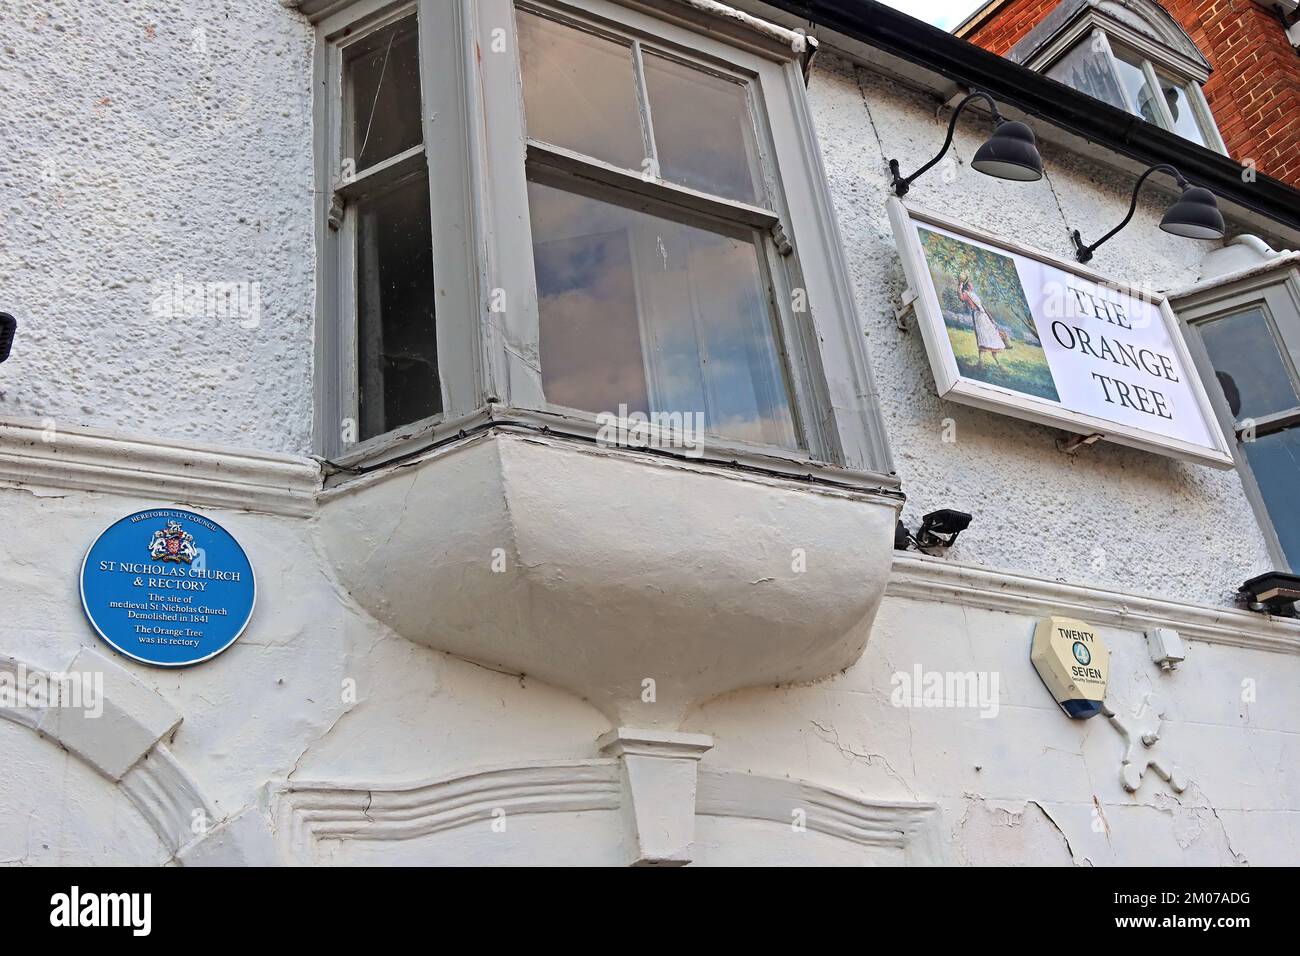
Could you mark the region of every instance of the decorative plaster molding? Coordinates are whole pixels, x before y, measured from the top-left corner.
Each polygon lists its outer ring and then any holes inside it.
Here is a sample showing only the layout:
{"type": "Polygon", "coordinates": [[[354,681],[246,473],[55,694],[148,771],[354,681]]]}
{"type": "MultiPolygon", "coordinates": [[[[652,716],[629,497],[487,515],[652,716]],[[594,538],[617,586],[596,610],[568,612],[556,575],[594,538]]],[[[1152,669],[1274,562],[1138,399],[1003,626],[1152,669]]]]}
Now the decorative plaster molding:
{"type": "Polygon", "coordinates": [[[923,556],[896,554],[885,596],[956,604],[1036,617],[1051,614],[1078,616],[1091,622],[1141,631],[1157,626],[1173,627],[1186,639],[1280,653],[1300,654],[1300,621],[1253,612],[1133,594],[1101,588],[1082,586],[923,556]]]}
{"type": "Polygon", "coordinates": [[[1137,792],[1148,769],[1154,770],[1157,776],[1166,781],[1175,793],[1182,793],[1188,788],[1189,781],[1185,773],[1165,755],[1156,753],[1152,750],[1160,740],[1160,733],[1166,716],[1163,703],[1153,700],[1151,694],[1147,694],[1130,718],[1122,716],[1105,704],[1102,711],[1124,742],[1119,776],[1123,788],[1130,793],[1137,792]],[[1139,741],[1144,749],[1138,750],[1139,741]]]}
{"type": "Polygon", "coordinates": [[[0,485],[38,490],[53,488],[108,493],[300,517],[313,513],[320,480],[320,466],[310,458],[69,427],[49,428],[30,420],[0,418],[0,485]]]}
{"type": "Polygon", "coordinates": [[[200,841],[215,813],[203,797],[196,783],[164,744],[159,743],[138,762],[119,782],[120,787],[173,855],[188,845],[200,841]]]}
{"type": "MultiPolygon", "coordinates": [[[[81,648],[62,674],[75,680],[81,676],[92,677],[99,686],[104,699],[93,703],[94,709],[84,706],[47,706],[36,729],[44,736],[54,740],[112,781],[118,782],[162,740],[171,736],[181,723],[182,715],[178,709],[116,662],[89,648],[81,648]]],[[[53,680],[63,675],[47,675],[53,680]]]]}
{"type": "Polygon", "coordinates": [[[866,846],[878,846],[902,849],[910,865],[934,865],[944,862],[940,811],[936,803],[873,801],[804,780],[772,777],[701,767],[696,810],[698,815],[762,820],[790,827],[793,809],[804,810],[804,823],[809,829],[837,839],[866,846]]]}
{"type": "Polygon", "coordinates": [[[713,738],[709,735],[619,727],[598,738],[600,752],[617,757],[621,766],[621,796],[628,860],[634,866],[684,865],[692,861],[697,809],[698,762],[713,745],[713,738]]]}
{"type": "Polygon", "coordinates": [[[175,859],[181,865],[189,867],[208,866],[278,866],[283,862],[279,857],[269,818],[260,805],[251,805],[237,812],[183,847],[176,852],[175,859]]]}
{"type": "Polygon", "coordinates": [[[350,783],[288,781],[278,795],[276,817],[284,859],[305,863],[312,862],[312,851],[324,840],[405,841],[491,819],[494,810],[504,810],[506,814],[607,811],[619,809],[620,778],[617,760],[600,759],[575,762],[539,762],[475,770],[466,774],[407,786],[381,785],[367,786],[350,783]]]}
{"type": "Polygon", "coordinates": [[[103,698],[97,703],[102,709],[97,717],[62,707],[0,707],[0,717],[29,728],[76,757],[119,788],[174,856],[185,845],[201,841],[203,833],[195,834],[195,819],[213,820],[214,812],[198,785],[161,740],[179,726],[181,718],[164,698],[112,661],[84,647],[62,672],[48,672],[11,657],[0,658],[0,670],[16,677],[39,678],[48,686],[62,675],[98,673],[103,675],[103,698]]]}
{"type": "Polygon", "coordinates": [[[619,727],[602,735],[596,743],[601,752],[615,757],[632,756],[643,756],[668,759],[688,759],[698,761],[715,743],[710,735],[623,727],[619,727]]]}
{"type": "MultiPolygon", "coordinates": [[[[615,811],[621,809],[620,772],[617,760],[598,759],[567,762],[529,763],[488,768],[432,782],[405,786],[288,781],[278,795],[276,816],[284,860],[311,863],[318,843],[328,840],[405,840],[487,821],[498,807],[509,815],[561,812],[615,811]]],[[[699,767],[695,815],[755,820],[789,827],[793,808],[806,810],[806,827],[827,836],[864,846],[901,848],[911,865],[941,864],[944,860],[939,807],[932,803],[876,802],[802,780],[762,776],[736,770],[699,767]]]]}

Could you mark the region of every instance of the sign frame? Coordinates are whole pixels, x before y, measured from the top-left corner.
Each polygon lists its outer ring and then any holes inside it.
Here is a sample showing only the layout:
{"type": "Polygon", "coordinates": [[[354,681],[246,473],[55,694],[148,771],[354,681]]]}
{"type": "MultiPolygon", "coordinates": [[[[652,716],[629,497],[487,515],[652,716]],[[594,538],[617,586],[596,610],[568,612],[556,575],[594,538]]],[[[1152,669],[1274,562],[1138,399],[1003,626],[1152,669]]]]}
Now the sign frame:
{"type": "Polygon", "coordinates": [[[1127,286],[1079,264],[999,237],[956,219],[950,218],[890,196],[887,201],[887,211],[909,287],[907,295],[915,312],[939,398],[1058,428],[1084,436],[1100,435],[1104,440],[1224,470],[1236,467],[1232,451],[1190,352],[1180,324],[1165,297],[1127,286]],[[1214,448],[1066,408],[1060,403],[963,376],[958,368],[917,228],[926,225],[936,226],[969,239],[1041,263],[1154,305],[1159,313],[1214,448]]]}

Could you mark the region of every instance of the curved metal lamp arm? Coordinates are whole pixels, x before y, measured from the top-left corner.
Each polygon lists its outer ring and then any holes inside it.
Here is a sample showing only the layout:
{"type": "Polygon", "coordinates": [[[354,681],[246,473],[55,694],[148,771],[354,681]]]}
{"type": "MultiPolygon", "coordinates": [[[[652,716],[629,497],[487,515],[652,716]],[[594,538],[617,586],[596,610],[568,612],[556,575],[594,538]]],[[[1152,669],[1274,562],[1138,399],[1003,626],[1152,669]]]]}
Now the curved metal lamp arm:
{"type": "Polygon", "coordinates": [[[907,177],[901,176],[898,161],[894,159],[889,160],[889,166],[892,176],[891,184],[897,196],[901,198],[906,195],[912,182],[939,162],[951,146],[958,118],[965,106],[972,100],[978,98],[985,100],[989,105],[991,113],[996,125],[1000,125],[1006,120],[1001,115],[991,95],[981,90],[974,90],[962,99],[953,112],[943,146],[936,156],[907,177]]]}
{"type": "Polygon", "coordinates": [[[1081,264],[1091,260],[1096,249],[1122,230],[1130,221],[1135,213],[1138,196],[1142,184],[1148,176],[1157,171],[1168,172],[1174,177],[1179,187],[1184,189],[1190,184],[1174,166],[1167,164],[1157,164],[1150,167],[1141,174],[1135,183],[1129,209],[1123,220],[1115,227],[1091,245],[1085,245],[1078,230],[1073,230],[1072,237],[1076,251],[1076,258],[1081,264]]]}

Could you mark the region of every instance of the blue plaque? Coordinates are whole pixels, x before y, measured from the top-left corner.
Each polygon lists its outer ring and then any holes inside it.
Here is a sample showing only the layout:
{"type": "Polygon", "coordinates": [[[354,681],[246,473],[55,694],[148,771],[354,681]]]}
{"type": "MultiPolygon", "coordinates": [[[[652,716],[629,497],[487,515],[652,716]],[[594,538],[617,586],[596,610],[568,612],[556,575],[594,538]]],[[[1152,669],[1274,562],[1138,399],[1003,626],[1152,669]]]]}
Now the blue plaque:
{"type": "Polygon", "coordinates": [[[255,604],[256,590],[252,565],[242,547],[222,526],[198,514],[180,509],[158,508],[127,515],[107,528],[89,548],[81,569],[81,597],[88,620],[102,639],[119,652],[141,663],[164,667],[181,667],[206,661],[230,647],[247,626],[255,604]]]}

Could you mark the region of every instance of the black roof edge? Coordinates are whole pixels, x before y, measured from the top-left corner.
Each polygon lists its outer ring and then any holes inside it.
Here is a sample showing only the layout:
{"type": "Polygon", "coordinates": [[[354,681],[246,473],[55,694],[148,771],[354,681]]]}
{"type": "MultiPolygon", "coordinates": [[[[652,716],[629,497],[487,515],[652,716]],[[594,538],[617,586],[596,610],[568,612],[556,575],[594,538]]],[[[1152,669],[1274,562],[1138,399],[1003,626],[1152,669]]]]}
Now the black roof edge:
{"type": "Polygon", "coordinates": [[[1300,229],[1300,190],[1256,171],[1254,182],[1243,179],[1244,167],[1229,157],[1196,144],[971,43],[873,0],[762,0],[769,5],[938,73],[961,85],[983,89],[998,100],[1145,164],[1173,163],[1188,179],[1208,188],[1223,198],[1293,229],[1300,229]]]}

